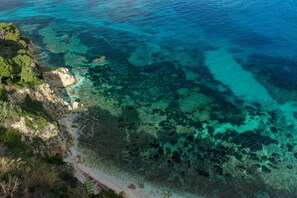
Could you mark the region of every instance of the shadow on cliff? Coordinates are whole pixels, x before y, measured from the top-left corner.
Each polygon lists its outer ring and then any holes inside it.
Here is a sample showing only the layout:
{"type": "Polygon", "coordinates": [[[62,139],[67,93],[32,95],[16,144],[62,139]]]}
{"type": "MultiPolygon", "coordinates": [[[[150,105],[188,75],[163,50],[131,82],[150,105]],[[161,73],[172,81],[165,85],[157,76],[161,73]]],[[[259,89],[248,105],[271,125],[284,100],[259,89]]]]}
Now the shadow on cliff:
{"type": "Polygon", "coordinates": [[[10,58],[18,54],[18,51],[23,48],[19,43],[19,42],[11,40],[4,40],[0,39],[0,56],[6,58],[10,58]]]}

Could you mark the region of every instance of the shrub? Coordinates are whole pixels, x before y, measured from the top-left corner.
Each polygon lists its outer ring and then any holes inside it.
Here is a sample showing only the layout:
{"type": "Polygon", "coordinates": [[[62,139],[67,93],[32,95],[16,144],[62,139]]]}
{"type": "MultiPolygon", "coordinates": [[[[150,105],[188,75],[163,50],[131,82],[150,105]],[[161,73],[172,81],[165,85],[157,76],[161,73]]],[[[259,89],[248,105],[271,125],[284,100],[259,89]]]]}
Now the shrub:
{"type": "Polygon", "coordinates": [[[20,115],[22,114],[22,110],[20,106],[10,103],[12,102],[1,101],[0,99],[0,127],[4,122],[4,120],[19,120],[20,115]]]}
{"type": "Polygon", "coordinates": [[[24,49],[27,45],[26,41],[25,41],[21,39],[20,41],[19,39],[19,43],[24,49]]]}
{"type": "Polygon", "coordinates": [[[20,37],[20,33],[18,29],[11,23],[0,23],[0,39],[16,41],[19,41],[20,37]]]}
{"type": "Polygon", "coordinates": [[[5,174],[10,173],[14,171],[18,171],[17,172],[26,164],[19,158],[15,159],[12,159],[8,157],[0,157],[0,178],[3,179],[3,177],[5,174]]]}
{"type": "Polygon", "coordinates": [[[18,29],[14,25],[10,23],[0,23],[0,40],[1,44],[0,55],[0,84],[2,80],[7,84],[23,86],[30,87],[39,86],[42,82],[41,80],[33,70],[31,66],[33,59],[30,57],[25,49],[27,47],[28,39],[24,37],[20,37],[20,33],[18,29]]]}
{"type": "Polygon", "coordinates": [[[24,49],[20,49],[18,52],[18,54],[26,54],[27,53],[24,49]]]}
{"type": "Polygon", "coordinates": [[[5,92],[2,88],[1,83],[0,86],[0,100],[3,101],[7,100],[7,98],[5,94],[5,92]]]}
{"type": "Polygon", "coordinates": [[[33,100],[27,95],[24,102],[23,102],[22,106],[24,110],[29,113],[35,115],[44,115],[43,106],[42,107],[42,102],[33,100]]]}
{"type": "Polygon", "coordinates": [[[5,129],[7,128],[0,128],[0,141],[5,144],[11,149],[24,150],[28,150],[29,152],[29,147],[26,145],[21,141],[21,137],[20,133],[16,130],[11,128],[5,129]]]}
{"type": "Polygon", "coordinates": [[[2,78],[6,77],[10,77],[11,75],[11,73],[13,69],[12,64],[7,60],[0,56],[0,84],[2,79],[2,78]]]}
{"type": "Polygon", "coordinates": [[[17,75],[20,77],[20,81],[19,84],[25,86],[37,86],[41,84],[42,82],[37,76],[34,72],[31,66],[32,58],[25,54],[18,54],[17,56],[13,58],[13,60],[16,66],[21,68],[21,72],[17,75]]]}
{"type": "Polygon", "coordinates": [[[14,63],[20,66],[21,67],[29,67],[31,64],[32,58],[27,55],[23,55],[19,54],[13,58],[14,63]]]}
{"type": "Polygon", "coordinates": [[[0,179],[0,195],[2,195],[4,197],[14,197],[15,193],[16,195],[18,191],[20,186],[21,186],[21,181],[18,177],[12,176],[14,177],[10,176],[9,177],[7,181],[3,180],[1,181],[0,179]]]}

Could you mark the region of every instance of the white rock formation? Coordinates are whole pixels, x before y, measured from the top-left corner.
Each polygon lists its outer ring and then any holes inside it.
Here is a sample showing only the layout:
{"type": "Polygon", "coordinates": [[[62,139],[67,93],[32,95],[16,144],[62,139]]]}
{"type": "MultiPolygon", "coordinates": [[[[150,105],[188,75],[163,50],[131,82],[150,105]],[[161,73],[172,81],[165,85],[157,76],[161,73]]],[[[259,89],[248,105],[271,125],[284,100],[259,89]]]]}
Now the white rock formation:
{"type": "Polygon", "coordinates": [[[61,68],[56,70],[48,72],[44,72],[43,74],[45,82],[36,88],[35,89],[23,88],[19,88],[12,91],[8,96],[10,100],[18,104],[24,103],[27,94],[32,100],[41,102],[45,111],[54,119],[60,119],[64,117],[68,113],[72,110],[78,107],[79,103],[75,102],[72,107],[71,105],[59,96],[58,92],[62,90],[63,88],[71,85],[76,83],[77,79],[69,74],[68,69],[64,68],[61,68]]]}
{"type": "Polygon", "coordinates": [[[56,88],[60,88],[67,87],[74,84],[78,81],[76,78],[69,74],[69,70],[66,68],[60,68],[55,70],[47,72],[44,72],[43,75],[45,82],[46,83],[50,84],[52,87],[56,88]]]}

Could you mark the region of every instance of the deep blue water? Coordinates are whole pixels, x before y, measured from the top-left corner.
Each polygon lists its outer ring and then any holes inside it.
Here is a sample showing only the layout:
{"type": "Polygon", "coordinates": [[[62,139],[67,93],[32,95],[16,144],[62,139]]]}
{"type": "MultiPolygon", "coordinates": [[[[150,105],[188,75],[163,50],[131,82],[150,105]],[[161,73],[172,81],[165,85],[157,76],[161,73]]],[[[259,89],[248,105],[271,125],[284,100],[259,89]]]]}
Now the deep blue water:
{"type": "Polygon", "coordinates": [[[72,98],[83,104],[85,108],[78,119],[81,134],[78,138],[79,147],[94,151],[96,158],[119,169],[142,177],[146,181],[197,196],[219,197],[295,197],[297,186],[297,129],[296,125],[297,117],[297,2],[292,0],[226,0],[222,1],[212,0],[135,0],[76,0],[72,1],[10,0],[2,0],[0,6],[0,20],[13,22],[40,48],[44,63],[54,67],[66,67],[85,81],[81,87],[76,87],[76,93],[72,98]],[[106,61],[98,62],[98,58],[103,56],[106,61]]]}

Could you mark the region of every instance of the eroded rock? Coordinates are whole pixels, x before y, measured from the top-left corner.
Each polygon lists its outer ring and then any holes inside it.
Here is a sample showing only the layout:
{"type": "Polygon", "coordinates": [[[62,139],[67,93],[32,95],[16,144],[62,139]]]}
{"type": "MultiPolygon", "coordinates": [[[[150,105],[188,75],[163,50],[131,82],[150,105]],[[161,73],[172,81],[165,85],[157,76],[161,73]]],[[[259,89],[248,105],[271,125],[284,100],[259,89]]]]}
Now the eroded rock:
{"type": "Polygon", "coordinates": [[[44,72],[43,75],[45,82],[52,86],[50,87],[57,88],[64,88],[74,84],[78,81],[74,76],[70,75],[69,70],[66,68],[60,68],[52,71],[44,72]]]}

